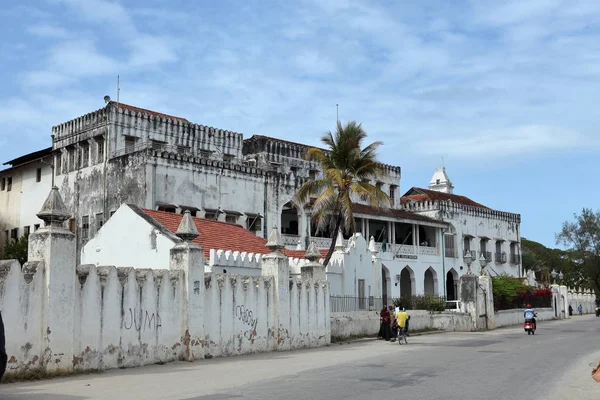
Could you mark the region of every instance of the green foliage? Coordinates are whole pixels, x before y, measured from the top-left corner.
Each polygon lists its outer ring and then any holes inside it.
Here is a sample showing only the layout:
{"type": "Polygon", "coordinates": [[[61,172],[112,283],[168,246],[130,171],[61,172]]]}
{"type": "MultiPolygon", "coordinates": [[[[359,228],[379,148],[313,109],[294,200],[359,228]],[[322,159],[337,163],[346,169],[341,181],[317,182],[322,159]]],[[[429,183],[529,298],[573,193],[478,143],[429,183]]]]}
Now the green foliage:
{"type": "Polygon", "coordinates": [[[567,221],[563,223],[561,231],[556,237],[557,243],[561,243],[569,248],[569,261],[567,264],[568,269],[574,279],[580,279],[580,286],[591,288],[595,290],[596,294],[600,294],[600,212],[594,212],[588,208],[584,208],[580,215],[574,214],[574,221],[567,221]]]}
{"type": "Polygon", "coordinates": [[[551,307],[552,292],[548,289],[540,289],[524,284],[522,279],[516,278],[505,274],[505,275],[496,276],[492,277],[494,305],[495,310],[500,310],[520,308],[525,308],[526,304],[530,304],[534,307],[551,307]]]}
{"type": "Polygon", "coordinates": [[[19,261],[22,266],[28,259],[28,239],[26,236],[22,236],[17,242],[11,243],[6,242],[3,254],[0,258],[6,260],[15,259],[19,261]]]}
{"type": "Polygon", "coordinates": [[[445,311],[446,307],[446,300],[442,297],[430,295],[420,295],[418,296],[414,296],[397,298],[392,301],[395,307],[405,308],[408,310],[424,310],[434,312],[440,312],[445,311]]]}
{"type": "Polygon", "coordinates": [[[335,133],[329,132],[325,133],[321,139],[322,143],[327,146],[327,150],[316,148],[309,148],[306,155],[307,161],[315,161],[319,163],[323,172],[323,178],[306,181],[295,195],[292,201],[296,206],[303,206],[309,203],[316,197],[312,205],[313,219],[319,232],[330,232],[333,241],[323,264],[327,265],[335,246],[335,240],[340,229],[351,235],[355,232],[355,221],[352,210],[353,199],[359,199],[374,207],[387,207],[391,204],[389,196],[370,182],[382,174],[380,166],[377,160],[376,151],[382,142],[375,142],[363,147],[367,135],[360,124],[352,121],[343,126],[339,121],[335,133]]]}

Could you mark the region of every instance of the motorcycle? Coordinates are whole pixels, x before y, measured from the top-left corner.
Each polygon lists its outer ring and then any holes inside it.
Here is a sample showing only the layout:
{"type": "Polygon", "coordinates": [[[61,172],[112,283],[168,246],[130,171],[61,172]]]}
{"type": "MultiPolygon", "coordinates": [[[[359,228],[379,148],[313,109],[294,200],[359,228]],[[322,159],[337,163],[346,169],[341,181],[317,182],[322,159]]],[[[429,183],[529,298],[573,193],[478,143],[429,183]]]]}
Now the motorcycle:
{"type": "Polygon", "coordinates": [[[535,326],[532,320],[526,320],[524,324],[524,330],[529,334],[527,335],[535,334],[535,326]]]}
{"type": "Polygon", "coordinates": [[[600,307],[596,307],[595,309],[595,313],[596,317],[600,317],[600,307]]]}
{"type": "MultiPolygon", "coordinates": [[[[528,334],[529,335],[534,335],[535,333],[536,328],[536,324],[534,324],[533,320],[529,319],[526,319],[524,325],[524,329],[528,334]]],[[[537,312],[535,315],[534,313],[534,318],[537,317],[537,312]]]]}

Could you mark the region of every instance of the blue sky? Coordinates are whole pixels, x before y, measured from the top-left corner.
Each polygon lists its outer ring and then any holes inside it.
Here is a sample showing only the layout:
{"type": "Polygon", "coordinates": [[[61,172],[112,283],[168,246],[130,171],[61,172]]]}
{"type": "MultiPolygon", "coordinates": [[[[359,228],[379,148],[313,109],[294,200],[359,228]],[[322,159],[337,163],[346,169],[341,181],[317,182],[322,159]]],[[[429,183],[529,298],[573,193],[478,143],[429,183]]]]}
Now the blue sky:
{"type": "Polygon", "coordinates": [[[592,179],[600,164],[597,156],[600,145],[597,104],[600,91],[600,2],[596,0],[476,1],[361,1],[343,0],[257,1],[172,1],[43,0],[6,3],[0,11],[2,85],[0,89],[0,157],[2,161],[50,145],[51,126],[104,106],[103,95],[116,96],[116,76],[121,75],[121,101],[187,118],[192,121],[250,135],[257,133],[316,145],[323,131],[334,128],[336,102],[340,108],[340,119],[361,121],[373,140],[382,140],[381,161],[403,167],[401,190],[427,185],[434,169],[444,161],[456,191],[493,208],[522,214],[522,235],[551,246],[562,223],[584,207],[597,208],[600,188],[592,179]]]}

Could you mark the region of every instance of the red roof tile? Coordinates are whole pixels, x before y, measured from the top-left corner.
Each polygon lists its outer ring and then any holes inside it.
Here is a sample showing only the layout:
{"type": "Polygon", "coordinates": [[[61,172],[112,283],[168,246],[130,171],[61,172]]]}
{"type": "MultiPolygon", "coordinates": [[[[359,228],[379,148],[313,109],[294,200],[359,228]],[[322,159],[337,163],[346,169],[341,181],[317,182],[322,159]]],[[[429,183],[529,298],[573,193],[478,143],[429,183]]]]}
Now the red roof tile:
{"type": "MultiPolygon", "coordinates": [[[[225,250],[262,254],[267,254],[271,251],[266,247],[267,240],[259,237],[239,225],[217,221],[204,219],[193,217],[194,222],[200,234],[193,242],[201,246],[204,250],[206,259],[210,258],[210,249],[225,250]]],[[[143,209],[144,212],[158,223],[173,233],[176,232],[184,215],[167,212],[147,209],[143,209]]],[[[288,250],[284,249],[283,252],[287,257],[304,258],[305,251],[301,250],[288,250]]],[[[321,250],[321,254],[325,256],[328,250],[321,250]]]]}
{"type": "Polygon", "coordinates": [[[401,203],[405,204],[408,200],[419,201],[451,200],[453,202],[470,206],[488,209],[488,207],[476,202],[465,196],[435,191],[421,188],[413,187],[401,198],[401,203]]]}
{"type": "MultiPolygon", "coordinates": [[[[167,118],[177,120],[184,122],[189,122],[187,119],[158,112],[133,106],[126,104],[122,103],[118,103],[118,107],[123,109],[130,110],[130,111],[143,113],[160,117],[165,118],[167,118]]],[[[113,101],[111,103],[116,105],[117,103],[113,101]]]]}

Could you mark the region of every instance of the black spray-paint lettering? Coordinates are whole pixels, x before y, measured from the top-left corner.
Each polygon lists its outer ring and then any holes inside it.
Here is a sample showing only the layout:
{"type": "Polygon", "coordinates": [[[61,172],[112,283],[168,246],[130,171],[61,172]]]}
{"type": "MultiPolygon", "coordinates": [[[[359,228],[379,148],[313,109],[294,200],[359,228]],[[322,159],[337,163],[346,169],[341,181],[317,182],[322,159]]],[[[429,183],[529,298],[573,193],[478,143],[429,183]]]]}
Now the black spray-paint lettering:
{"type": "Polygon", "coordinates": [[[162,327],[161,322],[160,315],[157,313],[140,310],[140,312],[135,308],[129,308],[124,317],[123,323],[124,329],[129,330],[135,328],[136,331],[157,330],[162,327]]]}
{"type": "Polygon", "coordinates": [[[252,330],[256,330],[258,322],[258,319],[253,318],[253,313],[251,310],[247,310],[244,305],[238,305],[236,308],[236,315],[240,321],[241,321],[245,324],[251,326],[252,330]]]}

